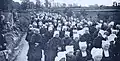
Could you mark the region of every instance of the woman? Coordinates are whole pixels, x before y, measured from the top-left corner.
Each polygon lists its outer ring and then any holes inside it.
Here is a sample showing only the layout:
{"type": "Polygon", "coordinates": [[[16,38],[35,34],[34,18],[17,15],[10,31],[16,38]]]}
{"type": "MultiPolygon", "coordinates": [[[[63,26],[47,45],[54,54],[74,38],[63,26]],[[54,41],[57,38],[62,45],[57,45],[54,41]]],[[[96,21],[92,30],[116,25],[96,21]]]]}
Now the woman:
{"type": "Polygon", "coordinates": [[[80,49],[76,54],[76,60],[79,61],[85,61],[92,60],[92,57],[89,51],[87,51],[87,42],[79,42],[79,49],[80,49]]]}
{"type": "Polygon", "coordinates": [[[102,61],[112,61],[113,56],[112,52],[109,48],[110,46],[110,42],[106,41],[102,41],[103,54],[103,56],[102,61]]]}
{"type": "Polygon", "coordinates": [[[101,61],[103,56],[103,49],[101,48],[92,48],[91,52],[93,61],[101,61]]]}

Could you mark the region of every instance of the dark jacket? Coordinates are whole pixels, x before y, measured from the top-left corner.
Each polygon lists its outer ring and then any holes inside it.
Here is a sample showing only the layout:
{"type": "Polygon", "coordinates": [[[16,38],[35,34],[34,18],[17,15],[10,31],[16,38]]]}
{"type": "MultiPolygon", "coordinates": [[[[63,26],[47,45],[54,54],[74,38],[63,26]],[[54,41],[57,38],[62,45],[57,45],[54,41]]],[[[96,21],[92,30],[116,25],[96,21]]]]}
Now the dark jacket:
{"type": "Polygon", "coordinates": [[[72,42],[73,41],[72,38],[68,37],[64,37],[63,39],[62,37],[62,41],[63,41],[65,46],[68,45],[70,45],[72,42]]]}
{"type": "Polygon", "coordinates": [[[59,38],[56,37],[54,37],[50,39],[47,43],[47,48],[46,46],[47,50],[45,50],[45,52],[46,60],[50,61],[54,61],[54,60],[57,55],[58,51],[58,47],[61,47],[62,45],[62,43],[61,38],[57,37],[59,38]]]}
{"type": "Polygon", "coordinates": [[[45,34],[46,39],[49,41],[49,39],[51,39],[53,37],[54,31],[49,32],[51,31],[46,31],[45,34]]]}
{"type": "Polygon", "coordinates": [[[27,35],[25,40],[29,42],[31,38],[31,37],[33,34],[34,33],[30,31],[26,33],[28,34],[27,35]]]}
{"type": "Polygon", "coordinates": [[[88,33],[85,34],[80,37],[80,41],[83,42],[87,41],[85,42],[89,43],[92,43],[92,38],[90,34],[88,33]]]}
{"type": "Polygon", "coordinates": [[[93,41],[93,46],[97,48],[101,48],[102,46],[102,40],[106,40],[101,36],[97,36],[93,41]]]}
{"type": "Polygon", "coordinates": [[[60,38],[63,38],[65,33],[65,31],[60,31],[60,38]]]}
{"type": "Polygon", "coordinates": [[[73,53],[76,54],[76,51],[79,50],[79,41],[76,42],[74,39],[71,44],[72,44],[75,52],[73,53]]]}
{"type": "Polygon", "coordinates": [[[63,37],[65,38],[62,38],[63,45],[62,46],[62,50],[65,50],[65,46],[70,45],[71,45],[73,41],[72,38],[68,37],[63,37]]]}
{"type": "Polygon", "coordinates": [[[113,53],[110,49],[109,51],[109,57],[105,57],[104,50],[103,52],[103,56],[102,61],[113,61],[113,53]]]}
{"type": "Polygon", "coordinates": [[[42,43],[43,45],[42,41],[43,43],[42,36],[39,34],[33,34],[30,39],[31,40],[27,42],[29,42],[29,44],[28,57],[31,56],[34,58],[38,58],[38,59],[42,57],[42,48],[43,46],[42,43]],[[34,43],[38,43],[37,47],[36,44],[34,43]]]}
{"type": "Polygon", "coordinates": [[[76,61],[76,56],[74,55],[68,56],[70,55],[66,54],[66,61],[76,61]]]}
{"type": "Polygon", "coordinates": [[[85,61],[93,59],[92,58],[92,56],[89,51],[86,51],[87,55],[88,56],[82,57],[82,53],[83,52],[79,51],[78,52],[76,55],[76,60],[79,61],[85,61]]]}
{"type": "Polygon", "coordinates": [[[59,38],[56,37],[54,37],[49,40],[47,45],[48,45],[49,50],[57,51],[57,48],[62,46],[63,42],[62,42],[61,38],[57,37],[59,38]]]}

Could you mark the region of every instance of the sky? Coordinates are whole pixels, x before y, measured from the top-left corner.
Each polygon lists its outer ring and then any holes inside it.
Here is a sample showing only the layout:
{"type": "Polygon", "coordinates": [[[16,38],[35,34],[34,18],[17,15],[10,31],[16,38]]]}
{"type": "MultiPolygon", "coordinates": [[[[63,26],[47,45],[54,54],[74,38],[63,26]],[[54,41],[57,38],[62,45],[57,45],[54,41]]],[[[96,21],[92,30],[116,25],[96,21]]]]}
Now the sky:
{"type": "MultiPolygon", "coordinates": [[[[57,3],[57,2],[62,3],[71,4],[75,3],[82,6],[94,5],[95,4],[101,5],[112,6],[113,2],[113,1],[117,1],[118,3],[118,0],[48,0],[50,1],[54,2],[53,1],[57,3]]],[[[22,2],[19,0],[12,0],[16,2],[22,2]]],[[[35,3],[36,0],[29,0],[35,3]]],[[[43,3],[46,1],[43,0],[39,0],[43,3]]]]}

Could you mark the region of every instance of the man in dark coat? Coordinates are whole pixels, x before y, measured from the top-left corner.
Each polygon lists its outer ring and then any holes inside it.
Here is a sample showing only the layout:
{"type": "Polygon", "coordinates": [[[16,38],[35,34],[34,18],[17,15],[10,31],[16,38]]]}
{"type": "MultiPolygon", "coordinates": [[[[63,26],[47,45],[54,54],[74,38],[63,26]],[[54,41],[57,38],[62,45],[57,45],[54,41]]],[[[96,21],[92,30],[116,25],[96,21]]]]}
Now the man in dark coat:
{"type": "Polygon", "coordinates": [[[76,55],[76,51],[79,50],[79,34],[73,34],[73,39],[72,43],[74,50],[74,55],[76,55]]]}
{"type": "MultiPolygon", "coordinates": [[[[33,34],[33,28],[30,28],[27,33],[26,37],[26,41],[28,41],[29,42],[31,37],[33,34]]],[[[30,26],[32,26],[31,24],[30,26]]]]}
{"type": "Polygon", "coordinates": [[[29,41],[28,40],[29,44],[28,57],[28,61],[41,61],[42,55],[42,46],[43,48],[42,43],[43,45],[42,41],[42,37],[39,33],[39,29],[35,29],[34,32],[31,37],[29,41]]]}
{"type": "Polygon", "coordinates": [[[63,38],[62,37],[63,46],[63,50],[65,50],[65,46],[70,45],[72,42],[73,41],[71,37],[70,36],[70,32],[67,31],[66,30],[64,35],[66,36],[63,38]]]}
{"type": "Polygon", "coordinates": [[[93,41],[93,47],[97,48],[101,48],[102,44],[102,40],[105,40],[99,32],[98,35],[93,41]]]}
{"type": "Polygon", "coordinates": [[[45,32],[45,36],[47,39],[48,40],[52,38],[54,33],[54,31],[52,27],[48,27],[48,31],[45,32]]]}
{"type": "Polygon", "coordinates": [[[50,39],[47,44],[47,52],[45,56],[46,56],[45,59],[46,57],[46,61],[54,61],[56,56],[57,56],[58,50],[62,50],[61,49],[62,42],[60,37],[59,36],[59,31],[55,31],[53,36],[54,37],[50,39]]]}

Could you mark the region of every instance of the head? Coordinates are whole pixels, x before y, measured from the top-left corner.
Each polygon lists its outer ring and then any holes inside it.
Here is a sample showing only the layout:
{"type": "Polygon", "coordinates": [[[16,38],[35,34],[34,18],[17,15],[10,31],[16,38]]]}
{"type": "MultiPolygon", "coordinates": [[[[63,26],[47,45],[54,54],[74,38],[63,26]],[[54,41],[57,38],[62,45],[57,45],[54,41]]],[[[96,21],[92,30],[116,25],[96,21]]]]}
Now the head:
{"type": "Polygon", "coordinates": [[[57,23],[57,20],[54,20],[54,23],[57,23]]]}
{"type": "Polygon", "coordinates": [[[38,25],[36,21],[34,21],[32,25],[34,26],[32,27],[37,27],[37,25],[38,25]]]}
{"type": "Polygon", "coordinates": [[[43,24],[42,21],[39,21],[38,24],[40,26],[44,25],[43,24]]]}
{"type": "Polygon", "coordinates": [[[103,20],[100,20],[100,23],[103,23],[103,20]]]}
{"type": "Polygon", "coordinates": [[[57,31],[61,31],[61,27],[57,27],[57,31]]]}
{"type": "Polygon", "coordinates": [[[79,47],[81,51],[86,51],[87,47],[87,43],[85,42],[79,42],[79,47]]]}
{"type": "Polygon", "coordinates": [[[118,24],[117,23],[116,28],[120,29],[120,25],[118,24]]]}
{"type": "Polygon", "coordinates": [[[30,23],[29,27],[29,31],[30,29],[32,32],[33,28],[33,27],[30,23]]]}
{"type": "Polygon", "coordinates": [[[73,34],[73,38],[77,43],[79,39],[79,34],[73,34]]]}
{"type": "Polygon", "coordinates": [[[40,32],[40,30],[36,28],[34,28],[34,32],[35,34],[39,34],[40,32]]]}
{"type": "Polygon", "coordinates": [[[59,31],[54,31],[54,33],[53,37],[59,37],[59,31]]]}
{"type": "Polygon", "coordinates": [[[62,31],[67,31],[67,26],[63,26],[62,29],[62,31]]]}
{"type": "Polygon", "coordinates": [[[66,31],[65,30],[65,35],[64,36],[66,37],[70,37],[70,32],[66,31]]]}
{"type": "Polygon", "coordinates": [[[44,23],[42,27],[44,28],[48,28],[47,27],[44,23]]]}
{"type": "Polygon", "coordinates": [[[101,48],[92,48],[91,53],[92,57],[94,61],[101,61],[103,56],[103,49],[101,48]]]}
{"type": "Polygon", "coordinates": [[[48,27],[48,31],[53,31],[53,27],[48,27]]]}
{"type": "Polygon", "coordinates": [[[112,20],[108,25],[109,27],[113,27],[115,24],[112,20]]]}
{"type": "Polygon", "coordinates": [[[67,53],[70,53],[68,54],[73,55],[74,50],[74,46],[72,45],[68,46],[65,47],[67,53]]]}
{"type": "Polygon", "coordinates": [[[94,57],[94,61],[101,61],[102,60],[102,56],[100,55],[94,57]]]}
{"type": "Polygon", "coordinates": [[[83,30],[85,30],[85,33],[89,33],[89,28],[87,27],[83,30]]]}
{"type": "Polygon", "coordinates": [[[103,50],[108,50],[110,46],[110,42],[108,41],[102,41],[102,46],[103,50]]]}
{"type": "Polygon", "coordinates": [[[101,29],[102,24],[98,24],[97,26],[96,24],[96,28],[97,30],[101,29]]]}

